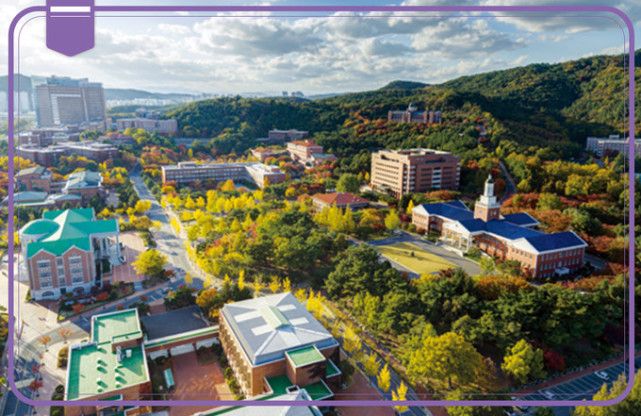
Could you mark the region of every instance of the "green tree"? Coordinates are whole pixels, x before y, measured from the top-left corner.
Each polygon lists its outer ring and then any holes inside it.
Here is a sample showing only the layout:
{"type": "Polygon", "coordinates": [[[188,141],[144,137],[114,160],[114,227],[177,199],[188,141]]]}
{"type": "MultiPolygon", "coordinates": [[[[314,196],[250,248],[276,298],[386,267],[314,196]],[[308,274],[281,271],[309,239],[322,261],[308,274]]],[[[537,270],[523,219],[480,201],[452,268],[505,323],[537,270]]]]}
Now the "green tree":
{"type": "Polygon", "coordinates": [[[448,332],[438,337],[426,337],[421,348],[412,353],[408,367],[408,374],[414,377],[428,377],[432,379],[448,380],[448,389],[452,389],[452,382],[462,385],[467,385],[478,379],[485,369],[485,365],[481,354],[477,352],[475,348],[461,336],[453,332],[448,332]]]}
{"type": "Polygon", "coordinates": [[[385,221],[385,226],[390,230],[395,230],[399,228],[401,224],[401,222],[397,212],[394,210],[390,210],[390,211],[385,218],[384,223],[385,221]]]}
{"type": "Polygon", "coordinates": [[[335,189],[339,192],[357,193],[360,189],[360,182],[357,175],[347,173],[340,176],[335,189]]]}
{"type": "Polygon", "coordinates": [[[164,267],[167,262],[167,259],[165,255],[154,249],[150,249],[140,254],[135,262],[131,263],[138,274],[143,274],[149,276],[159,276],[163,273],[164,267]]]}
{"type": "Polygon", "coordinates": [[[526,383],[530,379],[540,378],[545,376],[543,357],[543,351],[539,349],[535,349],[532,345],[523,339],[522,339],[507,351],[501,366],[503,371],[522,383],[526,383]]]}
{"type": "Polygon", "coordinates": [[[380,372],[377,376],[378,387],[384,392],[388,392],[390,388],[391,384],[390,379],[391,379],[391,375],[388,366],[387,362],[380,372]]]}

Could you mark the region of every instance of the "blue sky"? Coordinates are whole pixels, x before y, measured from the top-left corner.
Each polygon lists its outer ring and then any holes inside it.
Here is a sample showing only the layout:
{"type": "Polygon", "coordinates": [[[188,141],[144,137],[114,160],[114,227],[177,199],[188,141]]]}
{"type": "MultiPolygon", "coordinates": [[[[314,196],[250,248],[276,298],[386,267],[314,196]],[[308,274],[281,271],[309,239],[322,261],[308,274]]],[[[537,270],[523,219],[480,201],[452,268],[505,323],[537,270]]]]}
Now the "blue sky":
{"type": "MultiPolygon", "coordinates": [[[[73,58],[68,58],[46,49],[44,39],[44,19],[35,19],[24,26],[21,37],[20,71],[30,75],[65,75],[75,77],[87,77],[108,87],[133,88],[170,92],[181,91],[222,93],[300,91],[309,94],[375,89],[397,79],[437,83],[460,76],[540,62],[559,62],[593,55],[622,53],[625,42],[617,22],[607,17],[522,17],[454,15],[439,17],[421,16],[415,13],[390,16],[377,13],[337,13],[308,17],[278,16],[262,13],[242,17],[227,13],[213,17],[198,15],[166,15],[162,17],[97,18],[96,49],[73,58]]],[[[339,4],[362,5],[427,5],[450,4],[519,5],[599,4],[616,6],[628,13],[637,28],[641,17],[641,0],[622,2],[613,1],[513,0],[477,0],[449,1],[445,0],[365,1],[300,1],[246,2],[242,4],[286,5],[339,4]]],[[[0,0],[0,24],[4,24],[18,9],[45,1],[19,0],[0,0]]],[[[173,4],[167,0],[96,0],[98,5],[133,4],[173,4]]],[[[180,1],[184,4],[230,4],[222,1],[180,1]]]]}

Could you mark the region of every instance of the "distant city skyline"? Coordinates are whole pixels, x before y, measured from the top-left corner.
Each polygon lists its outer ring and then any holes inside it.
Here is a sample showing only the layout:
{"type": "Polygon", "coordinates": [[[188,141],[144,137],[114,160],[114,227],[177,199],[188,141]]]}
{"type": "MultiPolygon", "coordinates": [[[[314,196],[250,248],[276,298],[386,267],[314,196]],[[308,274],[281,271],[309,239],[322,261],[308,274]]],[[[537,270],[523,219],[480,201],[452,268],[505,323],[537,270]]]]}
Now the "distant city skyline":
{"type": "MultiPolygon", "coordinates": [[[[145,17],[112,19],[98,17],[96,21],[96,48],[70,59],[45,48],[43,19],[34,19],[24,26],[20,39],[20,73],[47,76],[53,74],[78,78],[90,77],[108,88],[131,88],[160,93],[211,93],[224,94],[249,93],[278,94],[282,91],[301,91],[306,95],[360,91],[379,88],[394,80],[405,80],[436,84],[462,76],[536,63],[554,63],[602,54],[621,54],[624,49],[623,34],[615,19],[609,17],[521,17],[465,15],[430,17],[407,13],[384,16],[380,13],[336,13],[311,17],[287,16],[259,13],[242,17],[227,13],[212,17],[182,14],[157,18],[145,17]]],[[[536,1],[537,5],[583,4],[616,6],[627,12],[637,26],[641,16],[641,1],[614,4],[610,1],[545,1],[536,1]]],[[[424,0],[388,1],[351,1],[350,5],[422,5],[451,4],[441,0],[424,0]]],[[[30,0],[22,0],[13,5],[4,0],[0,8],[0,20],[6,22],[21,8],[40,3],[30,0]]],[[[524,0],[465,0],[456,4],[493,5],[528,5],[524,0]]],[[[293,5],[291,0],[253,4],[293,5]]],[[[119,2],[105,0],[100,5],[113,5],[119,2]]],[[[6,62],[1,62],[0,67],[6,73],[6,62]]],[[[171,4],[163,0],[152,4],[171,4]]],[[[189,4],[205,4],[195,0],[189,4]]],[[[207,4],[223,4],[218,0],[207,4]]]]}

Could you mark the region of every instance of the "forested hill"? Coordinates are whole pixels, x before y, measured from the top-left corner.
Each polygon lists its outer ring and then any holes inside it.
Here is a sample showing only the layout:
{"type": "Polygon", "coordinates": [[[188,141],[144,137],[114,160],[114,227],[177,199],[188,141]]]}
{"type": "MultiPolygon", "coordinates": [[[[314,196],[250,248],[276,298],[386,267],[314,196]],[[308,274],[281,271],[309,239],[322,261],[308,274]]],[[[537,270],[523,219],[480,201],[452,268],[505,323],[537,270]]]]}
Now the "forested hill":
{"type": "MultiPolygon", "coordinates": [[[[587,135],[606,135],[621,132],[624,118],[624,56],[598,56],[556,64],[536,64],[505,70],[458,78],[438,85],[430,85],[412,81],[394,81],[378,90],[346,94],[318,100],[297,102],[271,99],[222,98],[191,103],[168,113],[166,117],[176,118],[183,136],[216,138],[214,145],[220,152],[231,151],[242,152],[252,145],[255,138],[265,136],[268,130],[274,128],[295,128],[307,130],[328,142],[327,136],[340,136],[349,142],[349,132],[344,131],[346,125],[387,118],[387,112],[391,109],[404,110],[411,101],[421,108],[440,110],[444,113],[444,123],[437,127],[427,127],[411,136],[417,140],[388,140],[388,136],[405,129],[392,123],[382,126],[376,139],[370,140],[371,147],[432,145],[431,136],[438,134],[437,144],[464,134],[470,136],[479,135],[469,130],[483,124],[487,129],[489,138],[496,146],[508,140],[512,145],[546,147],[565,156],[580,151],[587,135]]],[[[641,52],[636,52],[638,66],[641,59],[641,52]]],[[[337,140],[328,141],[337,146],[337,140]]]]}

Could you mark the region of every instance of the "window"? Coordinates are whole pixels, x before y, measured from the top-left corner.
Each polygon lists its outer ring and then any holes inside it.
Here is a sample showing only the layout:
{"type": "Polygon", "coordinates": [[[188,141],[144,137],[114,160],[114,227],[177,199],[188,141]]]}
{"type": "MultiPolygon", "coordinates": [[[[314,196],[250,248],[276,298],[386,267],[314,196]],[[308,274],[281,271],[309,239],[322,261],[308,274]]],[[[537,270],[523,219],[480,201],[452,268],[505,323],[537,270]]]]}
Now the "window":
{"type": "Polygon", "coordinates": [[[61,258],[57,258],[56,261],[57,266],[59,267],[63,266],[64,262],[65,261],[61,258]]]}

